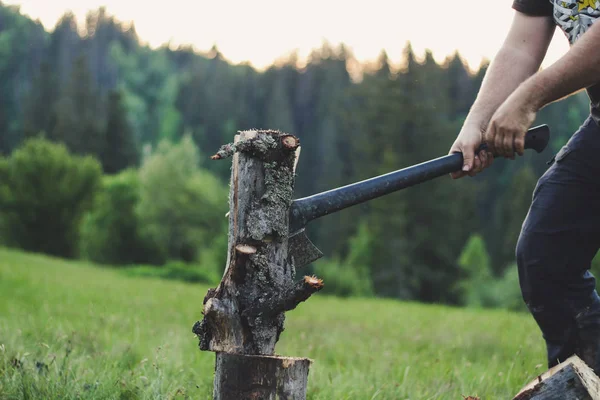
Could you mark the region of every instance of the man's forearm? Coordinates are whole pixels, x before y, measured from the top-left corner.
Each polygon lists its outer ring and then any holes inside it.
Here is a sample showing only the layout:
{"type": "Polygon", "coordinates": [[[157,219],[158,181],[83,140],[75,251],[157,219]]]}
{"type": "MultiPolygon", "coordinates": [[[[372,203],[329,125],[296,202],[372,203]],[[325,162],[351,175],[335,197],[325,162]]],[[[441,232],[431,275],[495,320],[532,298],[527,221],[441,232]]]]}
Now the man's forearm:
{"type": "Polygon", "coordinates": [[[594,24],[587,32],[582,35],[566,54],[548,68],[541,71],[531,77],[521,84],[518,91],[529,100],[533,108],[537,111],[547,105],[600,82],[600,51],[597,46],[600,41],[600,24],[594,24]]]}
{"type": "Polygon", "coordinates": [[[457,179],[467,174],[473,176],[486,166],[490,165],[495,155],[490,143],[491,151],[474,154],[490,130],[490,122],[518,87],[538,70],[545,55],[556,27],[551,16],[533,16],[517,11],[514,15],[513,21],[502,46],[488,69],[476,99],[456,139],[450,149],[450,153],[462,152],[463,156],[463,166],[462,171],[452,174],[453,178],[457,179]]]}
{"type": "Polygon", "coordinates": [[[503,46],[497,54],[490,66],[486,74],[476,100],[473,105],[464,124],[476,126],[483,132],[486,128],[489,121],[496,110],[509,95],[522,83],[535,73],[539,68],[541,61],[537,57],[533,57],[522,49],[516,48],[509,46],[503,46]]]}

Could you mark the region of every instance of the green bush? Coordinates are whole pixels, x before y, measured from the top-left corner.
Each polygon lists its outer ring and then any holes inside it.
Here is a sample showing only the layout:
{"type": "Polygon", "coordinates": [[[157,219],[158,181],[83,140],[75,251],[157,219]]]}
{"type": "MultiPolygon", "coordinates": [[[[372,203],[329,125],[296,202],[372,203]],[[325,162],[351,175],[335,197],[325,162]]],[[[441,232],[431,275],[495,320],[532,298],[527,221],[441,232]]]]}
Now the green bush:
{"type": "MultiPolygon", "coordinates": [[[[162,142],[157,151],[146,158],[140,170],[128,170],[113,176],[105,176],[101,192],[97,197],[93,210],[87,214],[82,225],[81,252],[86,258],[99,263],[115,265],[149,264],[161,265],[171,259],[204,265],[213,275],[223,270],[227,253],[227,190],[212,174],[199,168],[199,151],[187,136],[179,143],[162,142]]],[[[144,274],[163,276],[169,271],[178,276],[187,276],[191,268],[170,268],[153,271],[144,269],[144,274]]]]}
{"type": "Polygon", "coordinates": [[[145,159],[140,170],[140,198],[139,211],[141,234],[146,238],[159,246],[159,251],[167,259],[190,262],[196,260],[203,249],[213,247],[213,241],[221,235],[226,235],[227,220],[224,216],[228,210],[227,189],[213,174],[199,168],[199,151],[190,137],[185,135],[179,143],[173,144],[165,141],[160,144],[156,152],[145,159]]]}
{"type": "Polygon", "coordinates": [[[491,273],[490,261],[483,238],[475,233],[468,241],[459,259],[459,264],[463,275],[457,284],[455,288],[459,293],[461,304],[469,307],[500,308],[516,311],[527,311],[521,295],[517,266],[513,264],[507,267],[502,276],[496,277],[491,273]]]}
{"type": "Polygon", "coordinates": [[[496,307],[502,308],[514,311],[528,311],[521,293],[519,281],[518,270],[516,263],[507,267],[504,272],[502,278],[494,281],[491,290],[494,294],[496,307]]]}
{"type": "Polygon", "coordinates": [[[324,284],[322,291],[323,294],[328,294],[343,297],[365,297],[373,295],[372,285],[370,279],[367,279],[351,266],[336,258],[330,259],[322,259],[316,262],[314,270],[317,277],[323,280],[324,284]]]}
{"type": "Polygon", "coordinates": [[[228,246],[228,235],[226,231],[217,234],[211,242],[210,247],[204,247],[199,250],[198,259],[199,264],[204,268],[211,270],[220,277],[223,275],[226,266],[228,246]]]}
{"type": "Polygon", "coordinates": [[[127,276],[142,277],[147,277],[182,281],[192,283],[202,283],[216,286],[220,281],[220,277],[213,268],[200,266],[195,264],[188,264],[178,261],[172,261],[160,267],[143,265],[124,268],[123,271],[127,276]]]}
{"type": "Polygon", "coordinates": [[[19,247],[27,251],[40,252],[63,257],[76,257],[78,252],[78,243],[79,227],[84,213],[91,208],[94,197],[99,187],[102,174],[101,166],[97,160],[89,156],[83,157],[70,154],[64,145],[51,142],[40,137],[27,140],[6,159],[2,160],[0,170],[2,177],[0,184],[0,209],[3,213],[4,239],[8,245],[19,247]]]}
{"type": "Polygon", "coordinates": [[[500,308],[515,311],[527,311],[526,307],[521,294],[517,266],[514,264],[507,267],[501,277],[488,279],[484,281],[480,281],[477,290],[472,291],[471,296],[479,296],[478,301],[469,304],[469,306],[478,306],[488,308],[500,308]]]}
{"type": "Polygon", "coordinates": [[[455,288],[458,292],[461,304],[472,307],[486,307],[493,306],[494,300],[489,288],[489,284],[493,279],[489,257],[484,240],[480,234],[475,234],[470,237],[459,258],[458,262],[462,275],[461,279],[456,284],[455,288]]]}
{"type": "Polygon", "coordinates": [[[349,252],[345,259],[341,260],[336,257],[329,259],[322,259],[316,262],[314,269],[316,275],[324,281],[324,287],[321,292],[325,294],[330,294],[342,297],[365,297],[374,295],[374,291],[369,269],[367,263],[370,257],[371,245],[371,236],[366,223],[360,223],[357,232],[349,241],[349,252]]]}
{"type": "Polygon", "coordinates": [[[131,264],[161,264],[166,261],[157,255],[153,245],[139,234],[139,223],[136,211],[139,201],[139,180],[137,171],[129,169],[116,175],[104,176],[102,190],[96,198],[93,209],[85,215],[81,231],[81,256],[96,263],[118,265],[131,264]]]}

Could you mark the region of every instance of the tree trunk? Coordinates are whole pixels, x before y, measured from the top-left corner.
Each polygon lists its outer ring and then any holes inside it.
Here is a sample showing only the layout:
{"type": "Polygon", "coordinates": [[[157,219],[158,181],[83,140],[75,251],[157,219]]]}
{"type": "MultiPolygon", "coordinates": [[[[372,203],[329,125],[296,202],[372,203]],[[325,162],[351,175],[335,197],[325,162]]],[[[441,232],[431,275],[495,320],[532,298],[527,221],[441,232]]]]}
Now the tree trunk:
{"type": "Polygon", "coordinates": [[[512,400],[561,400],[565,399],[584,400],[600,400],[600,380],[590,367],[585,364],[579,357],[573,356],[562,363],[552,368],[524,387],[512,400]]]}
{"type": "Polygon", "coordinates": [[[193,331],[198,337],[200,350],[217,352],[214,399],[245,398],[272,398],[268,396],[251,397],[250,393],[255,389],[263,393],[286,393],[297,390],[299,397],[281,397],[292,399],[304,399],[309,360],[290,363],[288,358],[260,357],[242,357],[248,355],[272,356],[277,342],[284,327],[285,312],[294,308],[324,286],[321,280],[307,276],[297,280],[293,261],[288,255],[288,242],[289,208],[293,199],[294,175],[300,141],[296,137],[276,131],[244,131],[235,137],[234,143],[223,146],[211,159],[220,159],[233,156],[229,201],[229,231],[227,265],[220,284],[216,289],[210,289],[204,299],[203,319],[194,325],[193,331]],[[302,390],[298,389],[298,382],[304,385],[302,390]],[[260,381],[258,374],[265,374],[260,381]]]}

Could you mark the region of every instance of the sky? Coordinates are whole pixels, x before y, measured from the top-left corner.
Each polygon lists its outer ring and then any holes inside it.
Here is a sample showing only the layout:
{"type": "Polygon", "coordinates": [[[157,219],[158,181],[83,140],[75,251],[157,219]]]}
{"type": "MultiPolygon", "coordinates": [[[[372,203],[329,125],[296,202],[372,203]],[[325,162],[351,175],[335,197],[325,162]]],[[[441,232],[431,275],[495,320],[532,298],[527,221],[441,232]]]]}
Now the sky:
{"type": "MultiPolygon", "coordinates": [[[[483,59],[491,59],[498,50],[510,25],[513,14],[512,0],[493,0],[475,2],[440,0],[371,0],[367,1],[329,0],[304,0],[300,1],[278,0],[175,0],[163,1],[153,0],[1,0],[6,4],[19,5],[22,13],[41,21],[48,30],[52,29],[59,17],[70,9],[81,22],[87,12],[104,5],[108,13],[123,22],[134,22],[140,40],[155,48],[166,43],[191,45],[203,52],[216,45],[226,58],[235,63],[246,61],[261,69],[295,50],[302,59],[325,41],[333,45],[345,43],[359,61],[374,61],[382,50],[386,50],[392,62],[398,62],[406,42],[410,41],[416,53],[421,56],[425,49],[430,49],[438,62],[458,50],[470,67],[477,68],[483,59]]],[[[568,43],[558,29],[543,66],[549,65],[568,50],[568,43]]]]}

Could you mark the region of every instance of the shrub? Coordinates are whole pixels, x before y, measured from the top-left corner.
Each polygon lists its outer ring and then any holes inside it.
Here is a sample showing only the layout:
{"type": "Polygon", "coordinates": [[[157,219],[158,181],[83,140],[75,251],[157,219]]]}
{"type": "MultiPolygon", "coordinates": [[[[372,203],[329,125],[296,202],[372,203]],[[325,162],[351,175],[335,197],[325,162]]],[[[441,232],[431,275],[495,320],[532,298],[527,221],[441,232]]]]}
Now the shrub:
{"type": "Polygon", "coordinates": [[[165,260],[158,256],[152,245],[140,235],[138,218],[136,211],[139,201],[139,181],[137,171],[129,169],[116,175],[104,176],[102,190],[97,197],[92,210],[85,215],[81,231],[81,253],[82,257],[98,263],[117,265],[140,263],[157,264],[162,264],[165,260]]]}
{"type": "Polygon", "coordinates": [[[526,311],[520,290],[517,266],[513,264],[507,267],[501,277],[496,277],[491,273],[490,261],[483,238],[476,234],[469,239],[459,259],[459,264],[464,276],[459,280],[455,289],[458,290],[462,305],[471,307],[502,308],[517,311],[526,311]]]}
{"type": "Polygon", "coordinates": [[[199,264],[205,269],[213,271],[215,275],[219,276],[218,283],[224,272],[226,266],[228,245],[228,235],[226,231],[217,234],[209,247],[204,247],[199,250],[199,258],[198,256],[199,264]]]}
{"type": "Polygon", "coordinates": [[[77,257],[79,228],[83,214],[91,208],[94,197],[99,187],[102,171],[99,162],[90,156],[83,157],[70,154],[64,145],[50,142],[42,137],[27,139],[8,159],[2,161],[0,169],[3,176],[0,185],[0,208],[3,212],[3,222],[6,234],[4,236],[9,245],[16,246],[28,251],[40,252],[63,257],[77,257]]]}
{"type": "MultiPolygon", "coordinates": [[[[228,206],[226,188],[210,173],[199,168],[199,151],[188,136],[179,143],[162,142],[157,151],[146,158],[140,170],[127,170],[117,175],[104,177],[102,189],[91,212],[87,214],[82,226],[81,252],[86,258],[99,263],[117,265],[146,264],[161,265],[170,260],[179,260],[189,263],[198,263],[215,274],[224,267],[227,253],[226,211],[228,206]]],[[[173,269],[173,274],[187,274],[190,268],[173,269]]],[[[163,276],[167,270],[162,269],[151,273],[163,276]]]]}
{"type": "Polygon", "coordinates": [[[155,153],[149,156],[144,162],[140,170],[140,199],[139,210],[141,233],[146,238],[157,244],[166,259],[181,260],[188,262],[195,260],[203,249],[212,247],[213,240],[221,235],[226,235],[227,220],[224,216],[228,209],[226,187],[212,174],[199,168],[199,152],[191,138],[186,135],[178,144],[162,142],[155,153]]]}
{"type": "Polygon", "coordinates": [[[220,280],[220,276],[213,269],[194,264],[188,264],[178,261],[173,261],[159,267],[142,265],[129,267],[122,270],[128,276],[157,278],[182,281],[190,283],[202,283],[217,286],[220,280]]]}
{"type": "Polygon", "coordinates": [[[344,262],[336,258],[330,259],[322,259],[317,262],[314,270],[318,278],[323,279],[324,285],[321,293],[344,297],[364,297],[373,295],[372,286],[369,279],[365,279],[359,272],[344,262]]]}
{"type": "Polygon", "coordinates": [[[458,263],[463,276],[457,283],[455,288],[458,292],[461,304],[474,307],[484,307],[493,305],[493,299],[490,293],[489,286],[489,282],[493,279],[491,269],[489,256],[485,244],[484,240],[479,234],[475,234],[470,237],[459,258],[458,263]]]}
{"type": "Polygon", "coordinates": [[[363,297],[372,296],[374,293],[373,285],[368,266],[368,260],[370,259],[371,243],[371,236],[366,223],[361,223],[358,228],[357,233],[349,239],[349,251],[345,259],[341,260],[336,257],[329,259],[319,260],[314,268],[316,275],[324,281],[324,287],[321,291],[325,294],[330,294],[342,297],[363,297]]]}
{"type": "Polygon", "coordinates": [[[496,307],[507,309],[513,311],[528,311],[522,296],[519,282],[518,269],[516,264],[510,264],[505,270],[503,275],[500,279],[493,281],[490,290],[493,294],[494,302],[496,307]]]}

